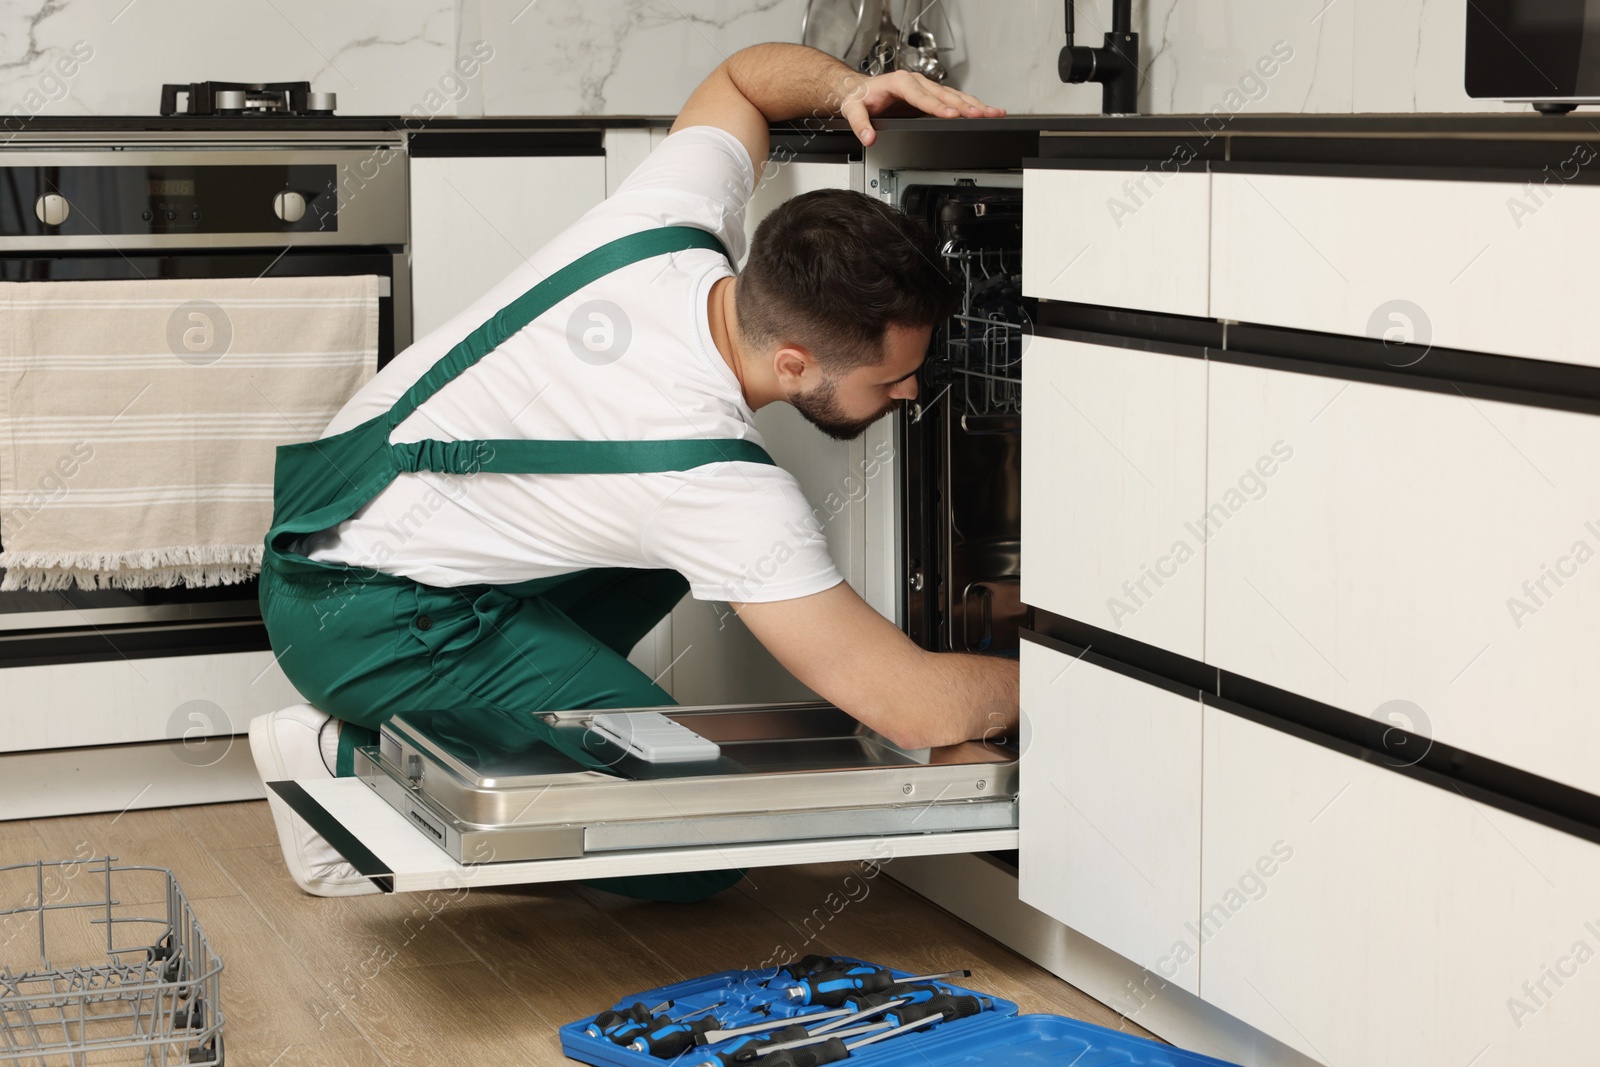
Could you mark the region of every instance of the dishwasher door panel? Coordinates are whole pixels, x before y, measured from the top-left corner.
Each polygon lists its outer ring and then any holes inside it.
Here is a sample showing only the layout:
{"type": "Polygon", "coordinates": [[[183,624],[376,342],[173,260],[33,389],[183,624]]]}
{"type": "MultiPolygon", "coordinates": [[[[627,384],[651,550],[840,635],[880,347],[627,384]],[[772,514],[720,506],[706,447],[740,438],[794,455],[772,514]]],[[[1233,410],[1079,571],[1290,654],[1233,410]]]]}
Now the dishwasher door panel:
{"type": "Polygon", "coordinates": [[[445,741],[430,732],[425,716],[400,716],[384,726],[378,747],[358,751],[356,778],[271,785],[361,871],[387,888],[436,888],[465,881],[488,884],[814,861],[818,858],[886,860],[897,854],[920,855],[1012,848],[1016,839],[1017,752],[1007,746],[974,742],[921,754],[896,749],[831,704],[811,703],[660,708],[664,714],[721,746],[717,759],[683,763],[646,763],[592,728],[592,711],[543,713],[545,721],[599,759],[606,769],[588,769],[545,746],[523,753],[480,753],[445,741]]]}

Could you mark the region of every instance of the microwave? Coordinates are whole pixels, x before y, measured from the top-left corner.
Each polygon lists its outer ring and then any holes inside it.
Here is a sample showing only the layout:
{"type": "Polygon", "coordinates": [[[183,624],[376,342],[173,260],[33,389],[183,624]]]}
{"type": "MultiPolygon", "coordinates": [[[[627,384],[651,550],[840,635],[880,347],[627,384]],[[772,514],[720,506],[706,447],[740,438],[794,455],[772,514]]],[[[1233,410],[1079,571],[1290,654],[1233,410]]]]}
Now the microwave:
{"type": "Polygon", "coordinates": [[[1470,97],[1532,103],[1537,110],[1548,113],[1564,113],[1584,103],[1600,103],[1600,0],[1475,0],[1467,5],[1465,63],[1465,88],[1470,97]]]}

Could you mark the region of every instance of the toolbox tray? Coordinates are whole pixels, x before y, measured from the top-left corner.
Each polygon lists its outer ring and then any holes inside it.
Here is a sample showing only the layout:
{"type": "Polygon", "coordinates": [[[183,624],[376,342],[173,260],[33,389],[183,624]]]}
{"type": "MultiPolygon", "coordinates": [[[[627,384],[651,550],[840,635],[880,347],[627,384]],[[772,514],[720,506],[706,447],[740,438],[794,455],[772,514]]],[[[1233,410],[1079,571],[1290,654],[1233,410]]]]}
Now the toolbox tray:
{"type": "MultiPolygon", "coordinates": [[[[948,981],[931,983],[958,995],[985,996],[994,1008],[971,1017],[939,1023],[852,1051],[844,1063],[876,1064],[885,1067],[954,1067],[971,1064],[999,1065],[1068,1064],[1085,1067],[1236,1067],[1229,1063],[1095,1025],[1049,1014],[1019,1014],[1016,1003],[948,981]]],[[[775,989],[760,984],[775,976],[776,968],[725,971],[628,995],[611,1007],[621,1009],[639,1001],[651,1006],[670,999],[675,1002],[669,1014],[676,1016],[728,999],[735,1010],[716,1016],[729,1028],[759,1021],[807,1014],[824,1009],[782,1003],[774,999],[775,989]],[[769,1016],[753,1011],[757,1003],[769,1006],[769,1016]]],[[[569,1058],[600,1067],[695,1067],[716,1052],[738,1047],[748,1036],[696,1048],[668,1060],[618,1045],[607,1038],[590,1036],[583,1031],[600,1013],[561,1026],[561,1049],[569,1058]]],[[[897,979],[912,977],[911,972],[889,968],[897,979]]],[[[857,963],[868,962],[847,957],[837,958],[857,963]]]]}

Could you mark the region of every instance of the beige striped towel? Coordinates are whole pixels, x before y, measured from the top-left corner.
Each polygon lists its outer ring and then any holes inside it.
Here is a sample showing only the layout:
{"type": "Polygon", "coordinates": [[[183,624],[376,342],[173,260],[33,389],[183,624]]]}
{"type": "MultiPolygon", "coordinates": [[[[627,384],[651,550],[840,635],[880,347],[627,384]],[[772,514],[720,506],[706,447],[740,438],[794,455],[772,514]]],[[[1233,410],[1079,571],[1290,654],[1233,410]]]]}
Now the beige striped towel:
{"type": "Polygon", "coordinates": [[[0,565],[5,571],[0,590],[232,584],[257,573],[271,510],[274,449],[279,444],[316,439],[349,396],[375,373],[378,335],[378,278],[344,277],[0,283],[0,565]]]}

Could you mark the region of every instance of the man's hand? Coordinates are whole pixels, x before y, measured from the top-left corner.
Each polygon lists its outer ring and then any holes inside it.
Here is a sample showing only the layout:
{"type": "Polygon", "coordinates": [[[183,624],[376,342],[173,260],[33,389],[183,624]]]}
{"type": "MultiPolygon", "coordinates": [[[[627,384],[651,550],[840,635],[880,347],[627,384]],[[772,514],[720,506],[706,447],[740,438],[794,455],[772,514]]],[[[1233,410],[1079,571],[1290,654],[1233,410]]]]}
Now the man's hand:
{"type": "Polygon", "coordinates": [[[943,117],[983,118],[1004,116],[1005,109],[984,104],[973,97],[906,70],[869,78],[834,58],[807,46],[774,43],[756,45],[740,50],[716,68],[686,102],[671,131],[697,125],[711,125],[729,131],[744,144],[758,172],[769,156],[769,123],[799,119],[817,123],[838,114],[848,120],[863,145],[872,145],[877,137],[870,118],[897,109],[943,117]]]}
{"type": "Polygon", "coordinates": [[[750,630],[791,673],[823,697],[903,748],[916,749],[958,744],[966,740],[1015,741],[1018,712],[1018,662],[964,654],[927,652],[864,602],[849,585],[842,582],[827,591],[786,601],[733,606],[750,630]]]}
{"type": "Polygon", "coordinates": [[[935,82],[918,73],[901,70],[874,77],[862,76],[852,79],[845,99],[839,109],[841,116],[848,120],[863,145],[870,146],[876,140],[876,132],[870,121],[871,117],[880,115],[902,103],[931,115],[950,118],[962,117],[975,118],[1004,116],[1005,109],[985,104],[971,95],[935,82]]]}

